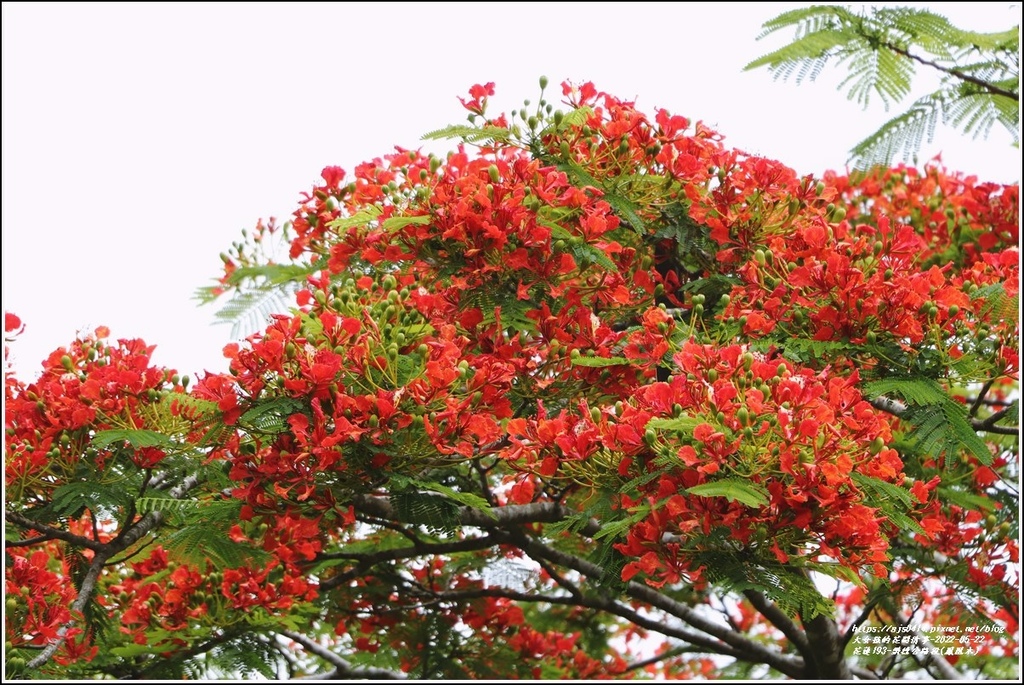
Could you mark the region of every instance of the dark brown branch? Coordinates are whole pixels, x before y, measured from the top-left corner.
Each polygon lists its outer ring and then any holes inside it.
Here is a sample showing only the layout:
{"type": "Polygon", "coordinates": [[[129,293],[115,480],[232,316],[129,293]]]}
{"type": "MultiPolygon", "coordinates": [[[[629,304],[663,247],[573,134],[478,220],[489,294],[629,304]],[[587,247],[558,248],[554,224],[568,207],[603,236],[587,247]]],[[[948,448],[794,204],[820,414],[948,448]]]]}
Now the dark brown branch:
{"type": "MultiPolygon", "coordinates": [[[[487,511],[470,507],[460,507],[460,525],[486,528],[498,528],[530,523],[551,523],[563,520],[576,513],[570,508],[554,502],[539,502],[530,504],[496,507],[487,511]]],[[[356,510],[387,520],[399,520],[397,513],[388,498],[362,495],[354,498],[353,505],[356,510]]],[[[581,532],[585,535],[595,535],[600,529],[600,524],[592,519],[581,532]]]]}
{"type": "MultiPolygon", "coordinates": [[[[107,561],[114,555],[126,549],[160,525],[163,519],[162,513],[157,510],[148,514],[117,536],[114,540],[96,547],[91,545],[96,541],[80,538],[91,544],[85,546],[95,551],[95,555],[83,580],[78,593],[70,608],[73,615],[82,613],[90,600],[99,577],[107,561]]],[[[41,667],[57,652],[67,639],[67,633],[76,624],[76,619],[72,618],[58,628],[57,638],[47,645],[40,654],[27,663],[27,667],[30,671],[41,667]]],[[[169,493],[172,498],[180,499],[199,482],[193,475],[185,479],[169,493]]],[[[55,529],[48,529],[40,532],[66,533],[55,529]]],[[[39,530],[33,523],[32,528],[39,530]]],[[[10,520],[12,514],[6,514],[10,520]]],[[[55,534],[60,539],[67,539],[55,534]]]]}
{"type": "Polygon", "coordinates": [[[754,607],[759,612],[784,634],[806,660],[810,659],[810,645],[805,634],[800,629],[792,619],[771,602],[760,592],[753,590],[746,590],[743,594],[754,607]]]}
{"type": "Polygon", "coordinates": [[[625,668],[624,672],[634,671],[643,669],[650,665],[682,655],[691,649],[687,646],[680,646],[674,648],[668,649],[661,653],[644,660],[632,663],[625,668]]]}
{"type": "Polygon", "coordinates": [[[853,675],[844,655],[843,638],[839,634],[837,626],[833,618],[820,614],[813,619],[805,622],[805,630],[814,667],[813,673],[809,673],[814,679],[831,680],[847,680],[852,679],[853,675]]]}
{"type": "Polygon", "coordinates": [[[980,390],[978,395],[973,402],[969,410],[969,416],[973,418],[976,417],[977,413],[984,402],[987,395],[994,382],[994,378],[986,381],[980,390]]]}
{"type": "MultiPolygon", "coordinates": [[[[975,419],[969,419],[973,430],[1005,435],[1017,435],[1021,432],[1019,426],[1000,426],[993,424],[1007,414],[1008,407],[994,414],[983,420],[975,419]]],[[[876,408],[898,417],[904,416],[908,408],[904,403],[885,397],[877,397],[869,402],[876,408]]]]}
{"type": "Polygon", "coordinates": [[[567,579],[552,565],[547,560],[539,559],[537,561],[548,575],[561,587],[570,593],[570,595],[578,600],[582,599],[583,595],[578,586],[567,579]]]}
{"type": "MultiPolygon", "coordinates": [[[[927,635],[915,629],[911,633],[916,639],[917,643],[921,646],[921,650],[914,650],[913,654],[918,663],[927,670],[929,666],[934,666],[939,673],[939,677],[943,680],[958,680],[963,679],[963,675],[943,657],[932,653],[932,644],[927,635]]],[[[911,622],[908,616],[899,613],[897,617],[897,625],[906,626],[911,622]]]]}
{"type": "Polygon", "coordinates": [[[1009,413],[1011,407],[1007,407],[996,412],[982,420],[972,419],[972,426],[977,430],[985,431],[999,434],[1016,435],[1019,431],[1019,427],[1011,426],[997,426],[995,424],[1009,413]]]}
{"type": "Polygon", "coordinates": [[[36,537],[11,541],[4,541],[4,548],[12,548],[25,547],[55,539],[53,537],[46,535],[36,537]]]}
{"type": "Polygon", "coordinates": [[[960,71],[954,68],[947,67],[913,54],[905,49],[883,41],[879,45],[911,60],[930,67],[960,80],[977,86],[992,95],[997,95],[1009,98],[1016,102],[1019,102],[1019,94],[1002,88],[996,85],[960,71]]]}
{"type": "Polygon", "coordinates": [[[34,538],[35,542],[50,539],[58,539],[76,546],[98,551],[104,549],[105,545],[99,541],[81,536],[34,521],[16,512],[6,511],[5,516],[6,520],[11,522],[26,530],[34,530],[43,534],[43,538],[34,538]]]}
{"type": "Polygon", "coordinates": [[[357,668],[341,657],[318,643],[303,635],[292,631],[284,630],[280,634],[294,641],[311,653],[330,663],[335,668],[330,673],[311,677],[310,679],[322,679],[326,680],[345,679],[372,679],[403,680],[407,677],[403,673],[377,668],[357,668]]]}
{"type": "MultiPolygon", "coordinates": [[[[789,657],[773,651],[754,641],[706,618],[690,607],[675,600],[648,586],[631,581],[625,584],[625,591],[627,595],[664,611],[696,629],[721,641],[724,645],[700,636],[693,642],[746,661],[764,663],[790,677],[799,678],[804,674],[804,661],[797,657],[789,657]]],[[[595,579],[600,579],[605,571],[599,566],[573,555],[553,549],[537,541],[530,539],[519,543],[520,547],[534,558],[541,557],[595,579]]],[[[668,635],[676,636],[669,632],[672,628],[655,622],[652,630],[668,635]]],[[[603,608],[602,604],[596,604],[594,608],[603,608]]],[[[689,636],[681,638],[689,641],[693,639],[689,636]]]]}
{"type": "Polygon", "coordinates": [[[547,603],[555,605],[576,606],[583,606],[582,602],[578,599],[567,595],[545,595],[495,587],[460,590],[432,590],[416,583],[415,587],[418,593],[439,601],[458,601],[474,599],[485,597],[498,598],[504,598],[520,602],[547,603]]]}

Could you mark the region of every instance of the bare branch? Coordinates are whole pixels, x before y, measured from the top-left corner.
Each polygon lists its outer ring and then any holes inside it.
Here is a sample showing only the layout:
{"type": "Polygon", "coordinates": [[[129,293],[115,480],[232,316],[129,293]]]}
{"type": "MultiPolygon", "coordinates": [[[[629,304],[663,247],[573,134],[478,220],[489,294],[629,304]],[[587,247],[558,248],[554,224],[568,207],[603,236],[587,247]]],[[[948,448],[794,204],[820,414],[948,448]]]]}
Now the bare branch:
{"type": "Polygon", "coordinates": [[[815,665],[814,674],[815,678],[829,680],[847,680],[852,678],[852,673],[844,655],[843,639],[839,634],[837,626],[833,619],[820,613],[815,618],[805,622],[805,632],[809,644],[811,659],[815,665]]]}
{"type": "MultiPolygon", "coordinates": [[[[78,593],[70,608],[73,615],[82,613],[90,600],[100,574],[109,559],[114,555],[126,549],[157,527],[163,520],[161,512],[155,510],[130,526],[109,543],[101,544],[96,547],[89,545],[83,545],[95,551],[96,553],[84,578],[78,593]]],[[[35,657],[27,663],[27,668],[32,671],[42,666],[57,652],[67,639],[67,634],[77,622],[73,616],[58,629],[56,639],[50,643],[35,657]]],[[[179,499],[197,484],[198,480],[193,476],[189,476],[169,492],[172,498],[179,499]]],[[[65,533],[56,529],[50,529],[44,532],[65,533]]],[[[82,537],[91,544],[96,542],[82,537]]],[[[54,535],[62,540],[66,538],[54,535]]]]}
{"type": "Polygon", "coordinates": [[[787,637],[805,659],[809,659],[811,648],[806,636],[792,619],[771,602],[760,592],[753,590],[746,590],[743,594],[757,610],[787,637]]]}
{"type": "Polygon", "coordinates": [[[995,379],[993,378],[986,381],[980,390],[978,395],[973,402],[969,410],[969,414],[972,418],[976,417],[977,413],[984,402],[989,391],[994,383],[995,379]]]}
{"type": "MultiPolygon", "coordinates": [[[[58,539],[80,547],[98,551],[104,548],[104,544],[96,540],[81,536],[34,521],[16,512],[5,511],[5,519],[27,530],[34,530],[45,535],[40,538],[33,538],[33,541],[42,541],[50,539],[58,539]]],[[[28,544],[28,541],[19,541],[20,544],[28,544]]],[[[6,544],[4,546],[16,546],[6,544]]]]}
{"type": "MultiPolygon", "coordinates": [[[[487,528],[501,527],[529,523],[550,523],[560,521],[577,513],[570,508],[554,502],[538,502],[524,505],[510,505],[493,508],[487,511],[470,507],[460,507],[460,525],[487,528]]],[[[354,498],[353,505],[356,509],[382,519],[399,520],[397,513],[388,498],[362,495],[354,498]]],[[[595,535],[600,529],[600,523],[591,519],[581,532],[585,535],[595,535]]]]}
{"type": "MultiPolygon", "coordinates": [[[[73,615],[82,613],[90,600],[99,577],[109,556],[98,552],[89,567],[78,593],[70,608],[73,615]]],[[[72,629],[76,622],[73,618],[61,625],[57,632],[57,638],[51,642],[35,657],[27,663],[27,669],[31,671],[37,669],[43,665],[57,652],[67,639],[68,632],[72,629]]]]}
{"type": "MultiPolygon", "coordinates": [[[[973,430],[1006,435],[1017,435],[1021,432],[1019,426],[999,426],[993,424],[1008,413],[1008,409],[1004,409],[983,420],[973,418],[969,421],[973,430]]],[[[876,408],[898,417],[903,417],[909,408],[900,401],[885,397],[878,397],[871,400],[870,404],[876,408]]]]}
{"type": "Polygon", "coordinates": [[[907,50],[889,42],[880,42],[879,45],[895,53],[926,66],[931,67],[941,72],[960,80],[977,86],[991,95],[997,95],[1009,98],[1015,102],[1019,102],[1019,94],[1002,88],[995,84],[983,80],[953,68],[947,67],[913,54],[907,50]]]}
{"type": "Polygon", "coordinates": [[[279,633],[299,644],[308,651],[326,661],[335,667],[333,671],[326,674],[312,676],[310,679],[322,679],[326,680],[345,679],[374,679],[403,680],[407,678],[403,673],[377,668],[357,668],[341,657],[325,647],[305,636],[292,631],[284,630],[279,633]]]}
{"type": "MultiPolygon", "coordinates": [[[[804,670],[804,661],[797,657],[790,657],[771,650],[763,645],[733,631],[727,626],[713,622],[690,607],[677,601],[650,587],[632,581],[625,584],[625,591],[628,596],[660,609],[693,627],[721,641],[722,645],[705,637],[688,635],[685,639],[731,655],[743,660],[766,664],[784,674],[794,678],[802,677],[804,670]]],[[[599,566],[573,555],[553,549],[535,540],[528,539],[518,543],[521,548],[535,558],[540,557],[569,568],[592,578],[599,579],[604,576],[604,570],[599,566]]],[[[668,626],[656,623],[652,629],[667,635],[672,635],[668,626]]]]}

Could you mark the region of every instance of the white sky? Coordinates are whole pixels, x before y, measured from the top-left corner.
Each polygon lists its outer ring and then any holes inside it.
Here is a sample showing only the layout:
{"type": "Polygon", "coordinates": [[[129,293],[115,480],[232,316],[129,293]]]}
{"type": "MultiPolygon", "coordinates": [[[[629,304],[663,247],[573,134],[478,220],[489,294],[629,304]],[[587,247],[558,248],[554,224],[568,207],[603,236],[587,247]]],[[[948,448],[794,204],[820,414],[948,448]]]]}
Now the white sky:
{"type": "MultiPolygon", "coordinates": [[[[473,83],[495,82],[494,114],[537,100],[539,75],[549,76],[548,100],[559,102],[561,80],[592,81],[599,89],[636,102],[648,114],[657,106],[708,124],[726,136],[726,144],[783,161],[804,174],[844,168],[848,149],[890,117],[878,102],[865,112],[834,90],[841,74],[832,70],[814,83],[775,82],[767,71],[742,72],[743,65],[791,39],[789,34],[758,42],[761,23],[801,3],[166,3],[2,3],[2,148],[3,306],[24,321],[27,330],[12,346],[12,359],[21,379],[34,379],[44,356],[82,332],[107,324],[115,337],[140,337],[157,346],[155,361],[185,373],[226,370],[220,351],[230,339],[230,325],[213,325],[216,306],[198,307],[191,295],[220,273],[219,254],[261,217],[287,218],[326,164],[347,168],[400,147],[418,148],[422,134],[466,119],[458,100],[473,83]]],[[[1004,131],[994,129],[989,141],[973,141],[943,130],[921,159],[941,151],[946,166],[998,182],[1019,181],[1021,157],[1004,131]]],[[[1019,2],[903,3],[929,6],[962,27],[983,31],[1003,30],[1020,22],[1019,2]]]]}

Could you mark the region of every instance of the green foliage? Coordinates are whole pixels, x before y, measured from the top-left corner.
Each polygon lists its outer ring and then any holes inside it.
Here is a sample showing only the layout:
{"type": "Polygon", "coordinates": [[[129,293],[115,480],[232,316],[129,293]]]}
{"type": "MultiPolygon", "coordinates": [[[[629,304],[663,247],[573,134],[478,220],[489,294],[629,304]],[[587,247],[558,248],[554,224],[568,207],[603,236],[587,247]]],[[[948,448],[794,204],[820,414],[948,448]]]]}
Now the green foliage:
{"type": "Polygon", "coordinates": [[[820,615],[833,616],[835,608],[834,603],[822,595],[811,579],[800,571],[760,556],[753,558],[749,553],[717,550],[697,553],[694,558],[703,566],[706,578],[723,591],[739,593],[749,590],[761,592],[790,617],[800,616],[806,622],[820,615]]]}
{"type": "Polygon", "coordinates": [[[118,513],[130,506],[132,496],[130,488],[127,488],[125,478],[112,481],[75,481],[64,484],[55,489],[49,502],[33,511],[31,515],[33,519],[44,523],[60,519],[75,518],[87,510],[100,517],[108,516],[117,517],[118,513]]]}
{"type": "Polygon", "coordinates": [[[926,534],[921,525],[906,513],[913,505],[914,500],[910,492],[891,483],[869,476],[855,472],[850,476],[866,495],[865,500],[868,505],[876,508],[891,522],[900,529],[926,534]]]}
{"type": "Polygon", "coordinates": [[[196,520],[162,537],[163,543],[169,554],[182,561],[202,568],[209,560],[221,568],[236,568],[243,565],[263,563],[271,557],[268,553],[234,542],[228,538],[225,526],[203,521],[196,520]]]}
{"type": "Polygon", "coordinates": [[[238,422],[250,432],[271,435],[279,434],[285,430],[287,418],[300,411],[304,405],[298,400],[287,397],[278,397],[259,404],[243,413],[238,422]]]}
{"type": "MultiPolygon", "coordinates": [[[[323,268],[326,260],[317,260],[308,264],[293,263],[241,266],[232,271],[228,277],[227,284],[231,289],[231,298],[216,314],[218,322],[232,324],[231,337],[237,338],[262,329],[272,314],[287,312],[292,308],[294,295],[301,289],[306,277],[323,268]]],[[[204,287],[197,290],[195,298],[205,305],[218,299],[218,288],[204,287]]]]}
{"type": "Polygon", "coordinates": [[[909,404],[899,417],[910,427],[904,438],[917,450],[943,460],[957,459],[965,449],[983,464],[991,464],[993,457],[989,448],[973,429],[965,406],[951,398],[936,381],[924,378],[905,377],[879,380],[865,384],[863,390],[869,398],[897,396],[902,398],[909,404]]]}
{"type": "Polygon", "coordinates": [[[846,69],[848,73],[838,88],[847,90],[848,97],[866,108],[875,94],[888,106],[909,96],[919,65],[938,71],[942,78],[939,88],[918,100],[852,149],[851,160],[861,168],[890,163],[900,153],[906,159],[919,147],[924,136],[931,140],[940,121],[975,137],[987,136],[993,125],[999,123],[1019,142],[1019,27],[996,33],[980,33],[956,28],[944,17],[924,8],[874,8],[868,13],[856,13],[842,6],[815,5],[786,12],[765,23],[759,40],[782,30],[795,30],[795,41],[747,64],[746,70],[768,67],[777,77],[814,80],[830,62],[846,69]]]}
{"type": "Polygon", "coordinates": [[[422,140],[436,140],[459,139],[469,143],[476,143],[485,142],[492,143],[496,141],[508,141],[512,135],[511,129],[502,127],[489,125],[480,127],[469,125],[453,125],[429,132],[422,136],[422,140]]]}
{"type": "Polygon", "coordinates": [[[153,447],[164,448],[172,448],[176,445],[171,439],[161,433],[155,431],[138,429],[133,430],[111,429],[97,432],[93,438],[92,445],[101,449],[109,447],[115,443],[126,442],[135,448],[153,447]]]}
{"type": "Polygon", "coordinates": [[[576,366],[599,368],[621,365],[626,365],[631,362],[627,358],[615,356],[611,357],[581,356],[575,356],[571,358],[571,363],[576,366]]]}
{"type": "Polygon", "coordinates": [[[438,493],[457,503],[483,512],[493,518],[496,518],[487,500],[477,494],[459,491],[442,484],[395,474],[391,478],[391,482],[399,489],[411,489],[427,490],[438,493]]]}
{"type": "Polygon", "coordinates": [[[690,494],[707,497],[723,497],[730,501],[735,501],[750,507],[763,507],[769,503],[768,491],[762,486],[746,480],[735,478],[724,478],[715,481],[687,488],[686,491],[690,494]]]}
{"type": "Polygon", "coordinates": [[[423,526],[434,535],[453,535],[459,526],[460,518],[459,507],[456,502],[444,496],[421,492],[414,490],[405,490],[392,493],[389,498],[399,520],[423,526]]]}

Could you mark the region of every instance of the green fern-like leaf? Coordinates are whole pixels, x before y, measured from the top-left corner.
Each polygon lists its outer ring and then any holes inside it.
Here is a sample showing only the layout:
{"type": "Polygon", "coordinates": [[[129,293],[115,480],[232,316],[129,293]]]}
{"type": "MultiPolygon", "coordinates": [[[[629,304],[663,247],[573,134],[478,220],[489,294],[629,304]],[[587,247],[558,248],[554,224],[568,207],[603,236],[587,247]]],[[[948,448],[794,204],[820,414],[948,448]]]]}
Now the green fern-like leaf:
{"type": "Polygon", "coordinates": [[[740,479],[727,478],[687,488],[686,492],[693,495],[708,497],[723,497],[730,501],[735,501],[750,507],[762,507],[767,505],[769,501],[768,492],[764,487],[750,481],[740,479]]]}
{"type": "Polygon", "coordinates": [[[536,331],[536,322],[525,315],[536,307],[532,302],[518,299],[515,287],[479,288],[463,293],[462,306],[466,308],[474,307],[479,309],[483,317],[483,325],[492,325],[497,322],[499,316],[502,326],[507,329],[512,328],[518,332],[523,331],[531,333],[536,331]]]}
{"type": "Polygon", "coordinates": [[[244,292],[236,292],[232,298],[216,315],[219,320],[232,325],[231,336],[237,338],[259,331],[265,326],[273,314],[287,312],[291,308],[294,295],[302,286],[298,283],[283,283],[278,285],[260,286],[244,292]]]}
{"type": "Polygon", "coordinates": [[[899,158],[908,159],[925,141],[932,142],[937,126],[941,120],[946,101],[942,93],[932,93],[918,99],[904,112],[894,117],[885,123],[876,131],[856,144],[851,150],[850,159],[857,167],[864,169],[879,165],[887,165],[891,160],[899,158]]]}
{"type": "Polygon", "coordinates": [[[922,451],[939,458],[944,465],[948,460],[957,458],[965,448],[983,464],[987,465],[992,462],[992,455],[984,441],[979,438],[964,416],[965,409],[955,404],[942,404],[917,407],[910,407],[900,418],[912,427],[906,437],[922,451]]]}
{"type": "Polygon", "coordinates": [[[124,509],[129,505],[131,497],[124,481],[106,482],[92,480],[88,481],[76,481],[64,484],[55,489],[48,504],[34,511],[32,517],[44,522],[68,516],[73,516],[84,509],[88,509],[98,515],[116,517],[117,512],[124,509]]]}
{"type": "Polygon", "coordinates": [[[969,510],[993,511],[995,508],[995,503],[993,499],[989,497],[980,495],[952,486],[939,485],[936,489],[937,498],[942,501],[957,505],[969,510]]]}
{"type": "Polygon", "coordinates": [[[815,79],[830,62],[848,71],[839,88],[864,108],[875,94],[888,106],[909,96],[917,68],[925,67],[938,73],[942,82],[936,91],[921,98],[851,150],[851,161],[861,168],[888,163],[899,154],[908,159],[920,146],[925,134],[930,142],[940,120],[972,136],[986,135],[995,122],[1001,123],[1011,134],[1015,142],[1019,140],[1019,34],[1017,30],[988,34],[966,31],[953,26],[945,17],[921,8],[875,8],[865,13],[856,13],[839,6],[814,5],[784,13],[765,23],[759,40],[786,28],[796,33],[793,42],[747,64],[746,69],[766,67],[778,78],[815,79]]]}
{"type": "Polygon", "coordinates": [[[627,358],[615,356],[611,357],[582,356],[571,358],[571,363],[576,366],[599,368],[623,365],[627,365],[631,362],[627,358]]]}
{"type": "Polygon", "coordinates": [[[703,420],[687,416],[681,416],[672,418],[656,418],[649,420],[645,428],[650,428],[678,432],[687,435],[692,435],[693,431],[703,420]]]}
{"type": "Polygon", "coordinates": [[[866,396],[873,399],[884,396],[896,396],[910,403],[922,405],[927,404],[941,404],[949,399],[944,389],[932,379],[903,377],[904,378],[889,378],[867,383],[863,386],[863,391],[866,396]]]}
{"type": "Polygon", "coordinates": [[[513,132],[508,128],[490,125],[479,127],[464,125],[452,125],[429,132],[420,137],[424,140],[435,140],[456,139],[471,143],[477,143],[482,141],[503,142],[510,140],[513,132]]]}
{"type": "Polygon", "coordinates": [[[454,501],[444,496],[420,492],[412,490],[407,490],[391,494],[390,500],[400,520],[423,526],[432,533],[437,534],[451,535],[458,528],[460,520],[459,505],[454,501]]]}
{"type": "Polygon", "coordinates": [[[620,217],[626,220],[627,224],[633,228],[638,234],[643,235],[646,233],[646,225],[639,215],[637,205],[629,200],[614,193],[605,194],[604,199],[620,217]]]}
{"type": "Polygon", "coordinates": [[[903,398],[908,404],[907,410],[899,416],[910,428],[905,437],[921,451],[942,459],[957,458],[965,450],[974,455],[984,465],[992,463],[993,456],[987,444],[977,435],[970,422],[966,407],[950,397],[935,380],[923,378],[891,378],[866,383],[863,390],[868,397],[897,396],[903,398]]]}
{"type": "Polygon", "coordinates": [[[428,225],[432,219],[428,216],[394,216],[387,219],[381,224],[381,228],[387,231],[397,231],[409,225],[428,225]]]}
{"type": "Polygon", "coordinates": [[[839,341],[825,341],[786,336],[776,338],[764,338],[752,341],[750,346],[753,351],[767,352],[771,349],[781,347],[781,352],[784,358],[802,364],[813,363],[839,356],[848,356],[859,351],[859,346],[839,341]]]}
{"type": "Polygon", "coordinates": [[[893,484],[873,477],[858,473],[852,473],[851,478],[865,494],[866,503],[878,509],[885,517],[902,530],[909,530],[923,535],[925,531],[918,522],[908,516],[906,511],[913,506],[913,497],[909,491],[893,484]]]}
{"type": "Polygon", "coordinates": [[[494,514],[487,500],[474,493],[459,491],[442,484],[395,474],[390,478],[395,486],[400,489],[414,488],[420,490],[428,490],[440,494],[457,503],[483,512],[496,519],[494,514]]]}
{"type": "Polygon", "coordinates": [[[243,413],[238,422],[248,430],[271,435],[283,432],[286,428],[286,422],[289,417],[303,409],[303,403],[293,398],[283,397],[278,397],[269,401],[260,403],[243,413]]]}
{"type": "Polygon", "coordinates": [[[378,218],[384,212],[381,207],[375,205],[366,208],[350,216],[344,217],[340,217],[329,222],[328,226],[336,231],[341,232],[353,227],[365,225],[378,218]]]}
{"type": "Polygon", "coordinates": [[[589,243],[583,242],[570,245],[570,251],[577,263],[582,266],[593,264],[597,265],[608,271],[617,273],[618,269],[614,262],[610,259],[604,251],[598,247],[589,243]]]}
{"type": "Polygon", "coordinates": [[[747,590],[754,590],[762,593],[788,615],[808,621],[820,615],[831,616],[835,609],[834,603],[821,593],[810,578],[769,560],[754,557],[747,553],[714,550],[696,553],[694,562],[703,567],[705,577],[717,587],[727,592],[741,593],[747,590]]]}
{"type": "Polygon", "coordinates": [[[165,536],[162,541],[169,554],[186,563],[203,567],[207,561],[212,561],[220,568],[236,568],[243,565],[265,563],[271,556],[262,550],[236,543],[228,538],[226,526],[203,521],[195,521],[165,536]]]}
{"type": "Polygon", "coordinates": [[[126,442],[135,448],[155,447],[167,449],[177,447],[175,443],[168,437],[156,431],[140,429],[112,429],[97,432],[92,440],[92,445],[100,449],[104,449],[116,443],[122,443],[126,442]]]}

